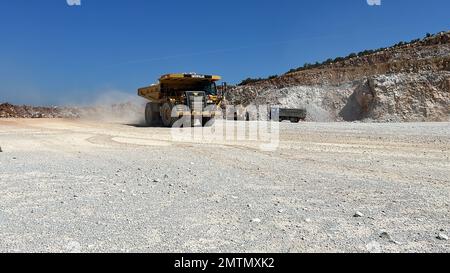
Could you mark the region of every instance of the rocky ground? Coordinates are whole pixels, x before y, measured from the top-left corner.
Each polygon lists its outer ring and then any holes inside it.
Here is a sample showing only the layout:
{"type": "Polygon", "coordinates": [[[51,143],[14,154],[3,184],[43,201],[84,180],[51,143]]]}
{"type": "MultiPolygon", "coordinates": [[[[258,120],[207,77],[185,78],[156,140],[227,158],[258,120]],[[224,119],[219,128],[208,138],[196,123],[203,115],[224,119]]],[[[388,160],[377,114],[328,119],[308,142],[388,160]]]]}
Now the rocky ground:
{"type": "Polygon", "coordinates": [[[319,123],[281,124],[279,148],[274,151],[261,151],[258,141],[226,141],[218,139],[211,141],[174,141],[169,128],[146,128],[131,124],[59,119],[0,119],[0,246],[0,252],[42,251],[69,252],[370,252],[450,252],[450,214],[450,123],[319,123]]]}
{"type": "MultiPolygon", "coordinates": [[[[0,104],[0,248],[0,252],[322,252],[449,252],[450,216],[450,33],[446,32],[411,43],[286,74],[272,79],[232,88],[227,93],[227,102],[233,104],[265,104],[308,109],[308,122],[299,124],[281,123],[276,150],[267,149],[267,143],[246,138],[237,140],[212,137],[209,131],[199,133],[200,128],[175,131],[164,128],[145,128],[142,124],[144,106],[141,100],[122,104],[118,100],[89,107],[37,107],[0,104]],[[197,135],[195,139],[179,138],[192,130],[197,135]]],[[[238,123],[243,128],[252,128],[256,123],[238,123]]]]}

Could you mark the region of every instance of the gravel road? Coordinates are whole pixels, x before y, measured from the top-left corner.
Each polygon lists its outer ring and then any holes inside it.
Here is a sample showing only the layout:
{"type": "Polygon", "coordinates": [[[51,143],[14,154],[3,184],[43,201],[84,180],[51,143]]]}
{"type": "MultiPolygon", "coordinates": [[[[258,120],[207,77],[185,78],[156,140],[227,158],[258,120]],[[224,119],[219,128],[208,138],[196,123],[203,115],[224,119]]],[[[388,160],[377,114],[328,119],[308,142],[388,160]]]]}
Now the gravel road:
{"type": "Polygon", "coordinates": [[[87,121],[48,119],[0,119],[0,252],[450,252],[450,157],[450,123],[367,124],[363,123],[281,123],[279,148],[275,151],[263,151],[252,141],[218,141],[211,143],[173,142],[169,129],[87,121]]]}

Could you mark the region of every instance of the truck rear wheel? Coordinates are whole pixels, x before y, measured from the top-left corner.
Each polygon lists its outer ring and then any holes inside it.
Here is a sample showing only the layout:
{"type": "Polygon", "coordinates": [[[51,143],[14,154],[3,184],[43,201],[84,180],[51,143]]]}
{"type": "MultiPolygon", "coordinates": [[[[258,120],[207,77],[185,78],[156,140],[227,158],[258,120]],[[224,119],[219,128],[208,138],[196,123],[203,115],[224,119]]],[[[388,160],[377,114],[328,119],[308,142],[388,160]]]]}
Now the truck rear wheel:
{"type": "Polygon", "coordinates": [[[157,109],[156,104],[152,103],[147,103],[145,111],[145,117],[146,125],[149,126],[155,126],[159,125],[161,120],[160,117],[159,112],[154,111],[157,109]]]}
{"type": "Polygon", "coordinates": [[[178,119],[178,117],[172,117],[172,115],[173,105],[169,103],[164,103],[164,104],[161,108],[160,113],[163,125],[167,127],[172,127],[174,124],[178,119]]]}

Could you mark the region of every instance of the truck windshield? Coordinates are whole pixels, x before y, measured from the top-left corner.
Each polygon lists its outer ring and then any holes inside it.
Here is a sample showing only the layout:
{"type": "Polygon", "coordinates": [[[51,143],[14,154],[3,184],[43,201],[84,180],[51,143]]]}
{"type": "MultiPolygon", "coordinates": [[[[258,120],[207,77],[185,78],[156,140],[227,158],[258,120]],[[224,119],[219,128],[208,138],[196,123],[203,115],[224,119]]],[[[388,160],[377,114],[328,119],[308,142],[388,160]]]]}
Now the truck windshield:
{"type": "Polygon", "coordinates": [[[163,92],[174,92],[195,91],[203,91],[208,95],[217,95],[217,91],[216,84],[213,82],[185,82],[183,83],[171,84],[165,85],[167,84],[162,84],[161,86],[162,90],[166,90],[163,92]]]}
{"type": "Polygon", "coordinates": [[[196,90],[198,89],[198,91],[205,91],[207,95],[216,95],[217,93],[216,84],[214,83],[209,82],[205,83],[199,84],[196,90]]]}

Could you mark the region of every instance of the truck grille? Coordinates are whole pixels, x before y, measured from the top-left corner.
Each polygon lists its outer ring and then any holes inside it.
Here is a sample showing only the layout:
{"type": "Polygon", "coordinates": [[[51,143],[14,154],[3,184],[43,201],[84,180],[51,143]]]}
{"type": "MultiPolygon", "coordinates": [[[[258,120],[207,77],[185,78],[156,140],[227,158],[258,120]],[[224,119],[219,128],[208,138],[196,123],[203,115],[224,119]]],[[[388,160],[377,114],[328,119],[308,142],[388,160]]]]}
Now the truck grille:
{"type": "Polygon", "coordinates": [[[196,91],[190,91],[186,92],[186,104],[192,112],[193,111],[203,111],[206,106],[207,102],[206,101],[206,96],[205,92],[201,91],[200,92],[196,91]]]}

